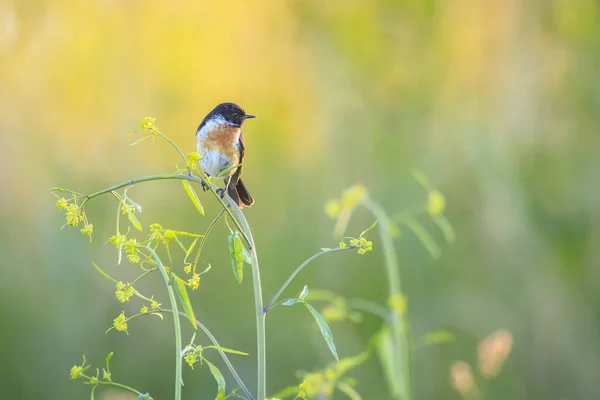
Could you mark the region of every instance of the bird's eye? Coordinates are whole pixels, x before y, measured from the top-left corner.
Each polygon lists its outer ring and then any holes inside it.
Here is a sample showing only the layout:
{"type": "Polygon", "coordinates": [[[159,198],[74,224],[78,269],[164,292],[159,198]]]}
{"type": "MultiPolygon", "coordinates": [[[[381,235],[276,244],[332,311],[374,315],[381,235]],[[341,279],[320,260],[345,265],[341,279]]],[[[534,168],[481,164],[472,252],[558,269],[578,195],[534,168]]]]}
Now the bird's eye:
{"type": "Polygon", "coordinates": [[[233,117],[237,118],[238,116],[239,118],[239,114],[237,113],[233,113],[233,117]]]}

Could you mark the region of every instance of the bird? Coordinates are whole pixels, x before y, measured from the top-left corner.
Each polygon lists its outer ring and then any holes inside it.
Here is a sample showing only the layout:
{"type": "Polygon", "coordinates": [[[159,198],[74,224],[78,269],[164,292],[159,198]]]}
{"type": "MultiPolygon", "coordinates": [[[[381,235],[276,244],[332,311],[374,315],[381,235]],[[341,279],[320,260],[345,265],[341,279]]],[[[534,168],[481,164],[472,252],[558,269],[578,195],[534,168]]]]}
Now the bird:
{"type": "MultiPolygon", "coordinates": [[[[207,176],[217,178],[223,178],[226,187],[217,189],[222,199],[226,192],[240,208],[249,207],[254,204],[254,199],[249,192],[241,178],[245,153],[245,146],[244,139],[241,129],[242,124],[248,119],[255,118],[255,115],[247,114],[238,104],[227,102],[218,105],[208,113],[197,128],[196,135],[197,151],[201,158],[199,162],[202,169],[207,176]]],[[[205,191],[207,186],[203,185],[205,191]]]]}

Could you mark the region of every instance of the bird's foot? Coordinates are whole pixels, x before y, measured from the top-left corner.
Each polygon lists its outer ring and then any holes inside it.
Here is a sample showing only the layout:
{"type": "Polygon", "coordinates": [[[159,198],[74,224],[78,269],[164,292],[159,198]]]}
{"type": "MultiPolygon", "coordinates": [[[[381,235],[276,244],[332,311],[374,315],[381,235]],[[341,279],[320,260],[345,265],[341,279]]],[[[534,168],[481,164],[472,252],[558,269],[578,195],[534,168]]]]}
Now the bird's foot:
{"type": "Polygon", "coordinates": [[[216,190],[217,194],[219,194],[220,198],[223,199],[224,199],[225,195],[226,192],[224,188],[220,188],[216,190]]]}
{"type": "Polygon", "coordinates": [[[206,182],[203,180],[202,179],[201,184],[203,192],[206,192],[208,190],[208,186],[206,182]]]}

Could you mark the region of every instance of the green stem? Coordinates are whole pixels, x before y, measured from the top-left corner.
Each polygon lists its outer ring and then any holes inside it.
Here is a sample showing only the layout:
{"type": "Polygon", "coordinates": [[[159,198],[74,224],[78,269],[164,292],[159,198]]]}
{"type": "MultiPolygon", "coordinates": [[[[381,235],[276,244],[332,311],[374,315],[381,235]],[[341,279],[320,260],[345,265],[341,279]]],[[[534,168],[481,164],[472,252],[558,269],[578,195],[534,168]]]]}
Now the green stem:
{"type": "Polygon", "coordinates": [[[149,246],[145,246],[152,256],[157,264],[166,286],[169,296],[171,306],[174,311],[173,316],[175,334],[176,350],[175,348],[176,358],[175,389],[175,400],[181,400],[182,369],[182,359],[181,357],[182,349],[181,328],[176,298],[168,275],[160,259],[155,251],[149,246]]]}
{"type": "Polygon", "coordinates": [[[259,264],[251,230],[245,216],[237,205],[231,198],[227,197],[227,201],[237,218],[241,224],[244,231],[249,240],[252,272],[257,335],[257,372],[258,376],[257,383],[257,400],[266,400],[266,329],[265,318],[266,314],[263,311],[263,303],[259,264]]]}
{"type": "MultiPolygon", "coordinates": [[[[235,219],[233,214],[219,194],[214,189],[212,185],[208,185],[205,180],[199,177],[191,175],[175,174],[159,174],[155,175],[145,176],[132,179],[101,190],[85,196],[85,198],[80,207],[82,207],[90,200],[99,196],[124,187],[138,183],[161,180],[185,180],[207,185],[222,207],[229,215],[233,219],[236,226],[240,231],[244,239],[249,246],[252,247],[248,236],[244,231],[237,220],[235,219]]],[[[51,188],[50,191],[56,192],[65,191],[67,189],[57,188],[51,188]]]]}
{"type": "MultiPolygon", "coordinates": [[[[227,367],[234,378],[238,385],[242,390],[248,396],[250,400],[255,400],[251,393],[248,389],[235,369],[224,351],[220,350],[220,345],[216,339],[211,333],[206,326],[196,319],[196,323],[198,327],[200,327],[212,343],[218,348],[214,349],[217,350],[227,367]]],[[[185,312],[179,311],[179,314],[184,317],[189,319],[188,315],[185,312]]],[[[160,311],[173,313],[173,311],[168,309],[162,309],[161,307],[160,311]]]]}
{"type": "MultiPolygon", "coordinates": [[[[126,385],[115,382],[109,381],[102,381],[98,380],[96,383],[99,385],[105,385],[117,387],[125,390],[135,394],[139,396],[143,394],[139,391],[133,388],[126,385]]],[[[81,375],[81,376],[91,381],[92,377],[82,374],[81,375]]],[[[152,400],[152,397],[147,397],[148,400],[152,400]]]]}
{"type": "MultiPolygon", "coordinates": [[[[372,212],[375,217],[380,221],[378,228],[382,242],[387,276],[390,303],[398,299],[402,299],[401,280],[398,261],[390,231],[390,227],[391,221],[382,207],[375,201],[367,197],[363,201],[363,205],[372,212]]],[[[391,307],[391,325],[393,333],[393,339],[395,354],[392,359],[399,363],[400,379],[400,391],[395,395],[404,400],[408,400],[412,399],[410,387],[410,373],[409,342],[406,329],[407,327],[405,312],[400,312],[391,307]]]]}
{"type": "Polygon", "coordinates": [[[263,312],[266,314],[273,307],[275,303],[283,292],[299,272],[307,265],[312,261],[322,255],[326,254],[340,251],[351,250],[355,248],[355,246],[350,246],[343,248],[327,249],[315,254],[306,260],[296,268],[264,308],[263,312]]]}
{"type": "Polygon", "coordinates": [[[187,159],[186,157],[177,144],[171,139],[159,131],[160,130],[155,129],[154,131],[160,136],[174,147],[181,157],[186,165],[189,174],[191,172],[190,168],[187,165],[187,159]]]}

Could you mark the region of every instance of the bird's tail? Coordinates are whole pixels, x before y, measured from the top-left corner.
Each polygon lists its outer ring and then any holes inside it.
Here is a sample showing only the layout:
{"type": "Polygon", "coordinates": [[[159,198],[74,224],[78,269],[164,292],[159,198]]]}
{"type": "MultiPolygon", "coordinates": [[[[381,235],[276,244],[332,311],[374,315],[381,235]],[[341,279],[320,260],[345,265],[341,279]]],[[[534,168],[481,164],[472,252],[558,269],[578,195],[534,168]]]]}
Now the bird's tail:
{"type": "Polygon", "coordinates": [[[230,186],[228,190],[228,195],[237,203],[238,207],[243,208],[243,206],[251,207],[254,203],[254,200],[241,179],[240,178],[235,186],[230,186]]]}

